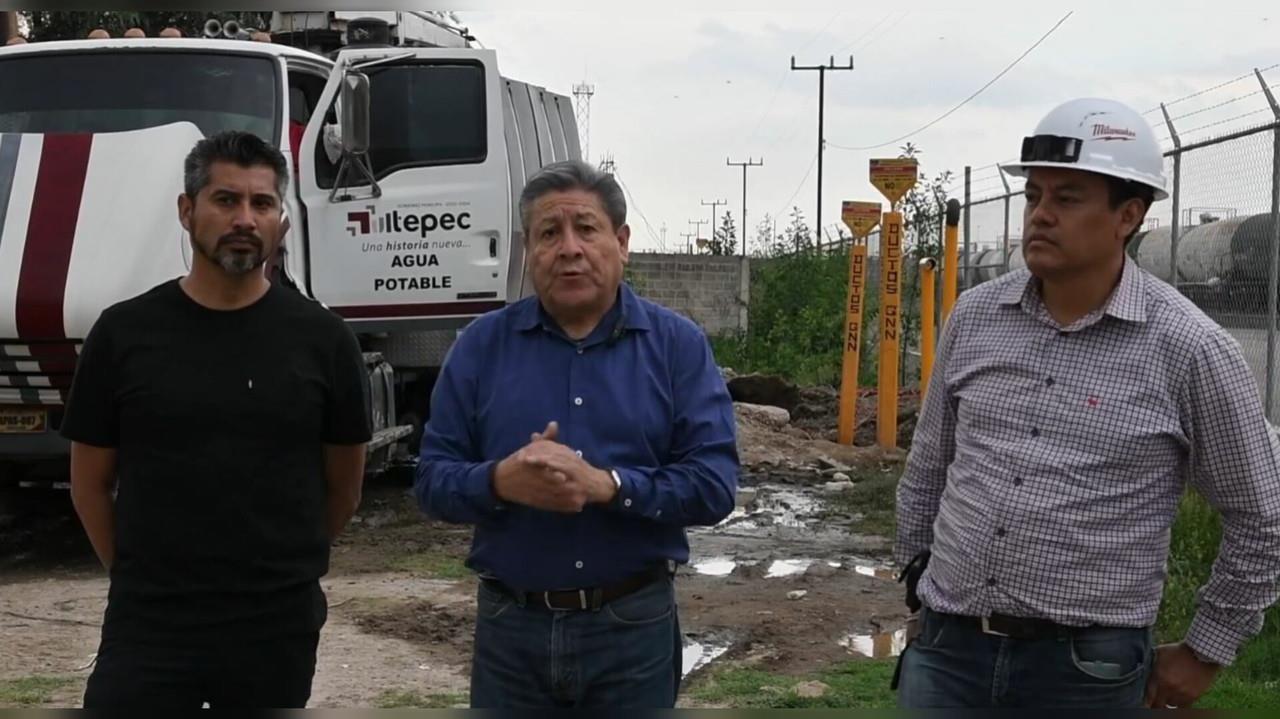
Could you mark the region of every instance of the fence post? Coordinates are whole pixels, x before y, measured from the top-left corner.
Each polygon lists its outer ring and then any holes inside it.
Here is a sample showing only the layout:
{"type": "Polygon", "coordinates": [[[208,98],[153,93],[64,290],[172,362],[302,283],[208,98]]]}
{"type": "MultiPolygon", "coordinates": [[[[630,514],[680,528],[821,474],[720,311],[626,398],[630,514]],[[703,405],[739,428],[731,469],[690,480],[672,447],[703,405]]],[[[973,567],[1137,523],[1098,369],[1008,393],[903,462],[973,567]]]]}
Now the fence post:
{"type": "Polygon", "coordinates": [[[966,165],[964,169],[964,201],[963,230],[964,234],[963,245],[963,261],[960,282],[965,289],[969,289],[970,283],[969,279],[971,258],[970,251],[971,235],[970,231],[971,197],[971,167],[966,165]]]}
{"type": "Polygon", "coordinates": [[[1266,375],[1264,396],[1266,417],[1274,424],[1277,420],[1273,407],[1275,397],[1277,316],[1280,291],[1280,105],[1260,71],[1255,68],[1255,73],[1278,124],[1273,133],[1273,162],[1271,216],[1271,253],[1268,276],[1268,317],[1266,375]]]}
{"type": "Polygon", "coordinates": [[[1007,273],[1009,269],[1009,256],[1010,252],[1009,233],[1011,205],[1011,190],[1006,177],[1003,167],[998,165],[997,170],[1005,191],[1004,202],[1003,251],[1002,273],[1007,273]]]}
{"type": "Polygon", "coordinates": [[[1176,288],[1178,284],[1178,271],[1177,267],[1178,249],[1178,243],[1180,228],[1180,191],[1181,169],[1181,142],[1165,105],[1161,103],[1160,107],[1169,130],[1174,147],[1173,154],[1174,164],[1171,195],[1172,209],[1170,261],[1171,265],[1170,284],[1176,288]]]}

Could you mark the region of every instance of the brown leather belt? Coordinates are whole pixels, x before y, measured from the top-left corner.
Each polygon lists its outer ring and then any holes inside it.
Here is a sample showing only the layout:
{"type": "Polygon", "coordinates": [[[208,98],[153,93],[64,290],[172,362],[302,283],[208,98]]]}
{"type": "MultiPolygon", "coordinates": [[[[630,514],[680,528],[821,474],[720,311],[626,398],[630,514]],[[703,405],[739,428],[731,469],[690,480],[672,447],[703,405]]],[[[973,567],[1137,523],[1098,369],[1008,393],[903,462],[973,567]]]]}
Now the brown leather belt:
{"type": "Polygon", "coordinates": [[[599,587],[577,589],[528,592],[519,591],[494,578],[481,576],[481,580],[486,586],[515,599],[520,605],[544,608],[554,611],[597,611],[604,605],[640,590],[659,580],[669,578],[673,572],[666,566],[659,566],[615,583],[599,587]]]}

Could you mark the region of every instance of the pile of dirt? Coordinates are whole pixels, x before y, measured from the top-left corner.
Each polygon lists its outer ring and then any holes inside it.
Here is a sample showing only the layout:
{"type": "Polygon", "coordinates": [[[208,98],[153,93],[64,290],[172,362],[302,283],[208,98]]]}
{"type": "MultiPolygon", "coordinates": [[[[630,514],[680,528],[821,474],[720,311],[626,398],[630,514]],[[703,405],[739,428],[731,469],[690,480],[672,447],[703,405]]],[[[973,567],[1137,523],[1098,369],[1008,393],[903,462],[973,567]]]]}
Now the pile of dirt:
{"type": "MultiPolygon", "coordinates": [[[[752,374],[731,377],[727,383],[734,402],[783,408],[791,415],[789,425],[804,432],[807,438],[838,442],[839,390],[830,386],[800,387],[779,376],[752,374]]],[[[853,446],[870,447],[877,444],[878,392],[870,387],[859,391],[857,402],[857,422],[853,446]]],[[[898,413],[898,447],[909,448],[920,406],[919,390],[906,389],[899,392],[898,413]]]]}
{"type": "MultiPolygon", "coordinates": [[[[777,377],[746,376],[753,378],[748,386],[753,390],[734,393],[740,460],[747,474],[766,475],[775,481],[806,476],[830,478],[837,474],[849,474],[860,468],[888,459],[900,458],[903,450],[883,452],[876,446],[878,396],[874,390],[862,391],[858,397],[857,422],[853,446],[838,443],[839,392],[831,387],[796,387],[777,377]],[[773,397],[792,406],[751,403],[738,399],[741,395],[765,399],[773,397]]],[[[914,433],[920,402],[918,390],[905,390],[899,394],[898,430],[898,448],[908,447],[914,433]]]]}
{"type": "MultiPolygon", "coordinates": [[[[347,611],[354,624],[366,633],[390,637],[428,645],[462,645],[471,643],[474,627],[474,616],[473,611],[461,611],[461,607],[439,606],[426,601],[412,601],[387,605],[379,604],[368,606],[362,603],[347,611]]],[[[464,605],[467,610],[472,610],[471,605],[464,605]]]]}

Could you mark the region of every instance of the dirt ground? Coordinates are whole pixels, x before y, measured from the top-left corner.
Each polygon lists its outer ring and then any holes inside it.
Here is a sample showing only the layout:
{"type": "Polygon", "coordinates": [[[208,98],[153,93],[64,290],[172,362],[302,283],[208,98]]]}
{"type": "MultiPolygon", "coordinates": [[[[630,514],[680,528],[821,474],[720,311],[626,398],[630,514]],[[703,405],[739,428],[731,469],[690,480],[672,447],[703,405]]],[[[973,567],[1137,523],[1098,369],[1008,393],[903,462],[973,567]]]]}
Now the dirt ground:
{"type": "MultiPolygon", "coordinates": [[[[865,447],[844,447],[803,426],[817,423],[810,417],[800,426],[769,427],[750,420],[739,421],[744,464],[738,510],[717,527],[690,530],[692,561],[677,577],[681,624],[686,637],[685,668],[694,683],[707,666],[728,662],[746,663],[774,672],[800,675],[849,658],[890,656],[901,648],[902,590],[885,568],[891,539],[859,531],[860,513],[833,502],[834,493],[901,456],[865,447]]],[[[463,566],[471,531],[422,519],[403,485],[371,483],[356,522],[334,548],[331,573],[322,581],[330,604],[329,620],[322,634],[311,707],[370,707],[385,702],[391,693],[413,692],[421,696],[465,696],[472,639],[475,581],[463,566]]],[[[0,494],[0,684],[30,677],[59,677],[69,681],[46,697],[45,707],[77,707],[95,653],[108,584],[78,526],[65,491],[13,490],[0,494]]]]}

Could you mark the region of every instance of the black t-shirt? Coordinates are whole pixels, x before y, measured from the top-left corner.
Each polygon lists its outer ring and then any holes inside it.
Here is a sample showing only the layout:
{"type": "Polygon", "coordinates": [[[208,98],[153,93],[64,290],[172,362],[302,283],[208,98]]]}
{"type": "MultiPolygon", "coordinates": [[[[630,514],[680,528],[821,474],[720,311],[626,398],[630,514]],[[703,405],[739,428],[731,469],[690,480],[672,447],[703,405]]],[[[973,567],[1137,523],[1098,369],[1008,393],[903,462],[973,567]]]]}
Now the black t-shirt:
{"type": "Polygon", "coordinates": [[[191,300],[175,280],[105,310],[85,340],[61,429],[62,436],[80,443],[117,449],[116,546],[103,636],[174,637],[281,634],[319,630],[325,620],[325,602],[317,581],[328,570],[327,497],[322,444],[355,445],[370,440],[366,375],[357,339],[339,317],[293,291],[275,285],[254,305],[234,311],[210,310],[191,300]]]}

